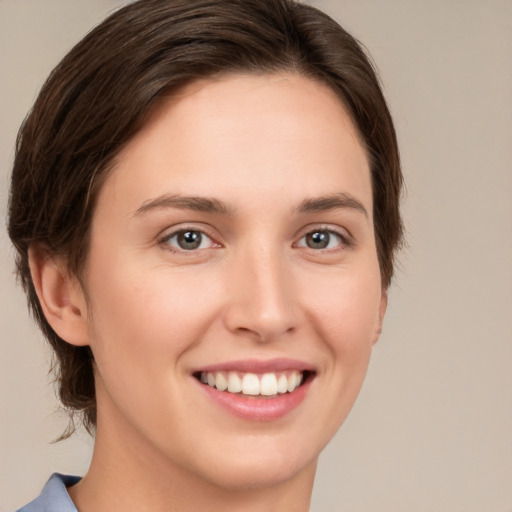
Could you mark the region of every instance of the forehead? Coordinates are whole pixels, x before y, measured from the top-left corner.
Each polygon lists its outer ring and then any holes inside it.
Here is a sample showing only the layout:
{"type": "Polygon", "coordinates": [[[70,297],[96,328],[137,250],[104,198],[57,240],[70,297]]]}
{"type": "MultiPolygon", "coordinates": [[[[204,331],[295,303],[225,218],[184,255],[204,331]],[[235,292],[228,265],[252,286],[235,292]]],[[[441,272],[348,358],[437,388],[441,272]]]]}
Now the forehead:
{"type": "Polygon", "coordinates": [[[329,193],[329,189],[346,186],[365,200],[367,209],[371,210],[371,188],[368,161],[357,131],[338,95],[327,85],[294,73],[279,73],[270,75],[232,75],[190,83],[168,98],[164,99],[143,128],[119,154],[113,171],[103,186],[100,196],[112,191],[140,202],[165,191],[183,194],[236,196],[238,189],[250,187],[253,196],[265,196],[271,188],[281,187],[288,197],[298,196],[308,189],[311,195],[329,193]]]}

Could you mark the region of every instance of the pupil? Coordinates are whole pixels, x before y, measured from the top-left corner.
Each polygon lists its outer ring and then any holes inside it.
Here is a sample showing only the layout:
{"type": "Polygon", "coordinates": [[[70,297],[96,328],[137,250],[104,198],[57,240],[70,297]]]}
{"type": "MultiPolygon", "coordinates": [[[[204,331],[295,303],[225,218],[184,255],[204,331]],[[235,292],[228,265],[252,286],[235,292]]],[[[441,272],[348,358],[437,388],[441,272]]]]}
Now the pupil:
{"type": "Polygon", "coordinates": [[[318,231],[320,232],[316,232],[308,234],[306,238],[307,240],[307,244],[310,248],[319,249],[326,248],[328,245],[330,240],[330,236],[328,232],[322,231],[318,231]]]}
{"type": "Polygon", "coordinates": [[[201,238],[202,238],[200,233],[195,231],[186,231],[178,234],[178,242],[179,246],[183,249],[191,250],[196,249],[201,245],[201,238]]]}

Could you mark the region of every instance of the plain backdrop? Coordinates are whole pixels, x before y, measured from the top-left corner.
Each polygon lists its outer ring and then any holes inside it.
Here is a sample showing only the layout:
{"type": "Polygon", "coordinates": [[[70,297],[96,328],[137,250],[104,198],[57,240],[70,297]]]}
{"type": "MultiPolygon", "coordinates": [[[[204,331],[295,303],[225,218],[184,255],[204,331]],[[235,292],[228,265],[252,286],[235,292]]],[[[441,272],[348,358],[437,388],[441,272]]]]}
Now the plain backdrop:
{"type": "MultiPolygon", "coordinates": [[[[409,247],[402,254],[381,341],[376,345],[366,384],[350,416],[321,458],[312,505],[313,512],[510,512],[512,503],[512,1],[320,0],[311,2],[330,13],[367,46],[378,66],[398,131],[408,191],[404,207],[409,247]]],[[[49,355],[43,339],[27,315],[24,296],[14,283],[12,251],[4,229],[0,233],[0,512],[7,512],[34,498],[52,471],[82,475],[87,469],[92,443],[85,434],[57,444],[50,444],[65,426],[47,376],[49,355]]],[[[0,0],[0,209],[4,225],[8,185],[16,132],[46,76],[69,48],[106,15],[124,2],[117,0],[0,0]]]]}

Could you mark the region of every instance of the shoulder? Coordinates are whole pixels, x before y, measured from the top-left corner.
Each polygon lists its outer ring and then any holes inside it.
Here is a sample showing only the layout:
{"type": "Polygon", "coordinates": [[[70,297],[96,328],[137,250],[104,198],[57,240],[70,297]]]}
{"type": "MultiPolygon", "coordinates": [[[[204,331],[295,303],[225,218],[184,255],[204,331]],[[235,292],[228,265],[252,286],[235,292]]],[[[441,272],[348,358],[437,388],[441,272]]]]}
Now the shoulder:
{"type": "Polygon", "coordinates": [[[19,509],[15,512],[77,512],[77,510],[68,494],[66,487],[77,483],[80,479],[80,477],[65,475],[54,473],[50,478],[43,488],[40,495],[30,503],[19,509]]]}

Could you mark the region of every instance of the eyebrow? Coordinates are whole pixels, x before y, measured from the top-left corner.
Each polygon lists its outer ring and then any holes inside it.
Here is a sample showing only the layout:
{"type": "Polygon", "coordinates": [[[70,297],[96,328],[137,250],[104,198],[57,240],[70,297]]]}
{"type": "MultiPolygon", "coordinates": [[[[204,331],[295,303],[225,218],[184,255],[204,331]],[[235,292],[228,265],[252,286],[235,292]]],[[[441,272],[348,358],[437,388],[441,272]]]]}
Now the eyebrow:
{"type": "MultiPolygon", "coordinates": [[[[214,198],[191,196],[182,196],[178,194],[165,194],[146,201],[134,212],[133,216],[136,217],[157,209],[174,208],[190,210],[201,212],[214,213],[226,215],[233,214],[236,209],[219,200],[214,198]]],[[[362,213],[367,218],[369,217],[366,209],[360,201],[351,195],[346,193],[338,193],[336,194],[306,199],[300,203],[297,209],[298,213],[303,213],[327,211],[337,209],[352,209],[362,213]]]]}
{"type": "Polygon", "coordinates": [[[133,215],[134,217],[139,216],[154,210],[168,208],[174,208],[191,210],[204,212],[224,214],[224,215],[232,213],[233,209],[224,203],[214,198],[189,196],[182,196],[178,194],[166,194],[146,201],[137,209],[133,215]]]}
{"type": "Polygon", "coordinates": [[[337,209],[352,209],[362,213],[367,218],[369,218],[368,212],[361,202],[350,194],[344,193],[338,193],[336,194],[314,198],[306,199],[299,205],[298,210],[301,213],[316,212],[327,211],[337,209]]]}

